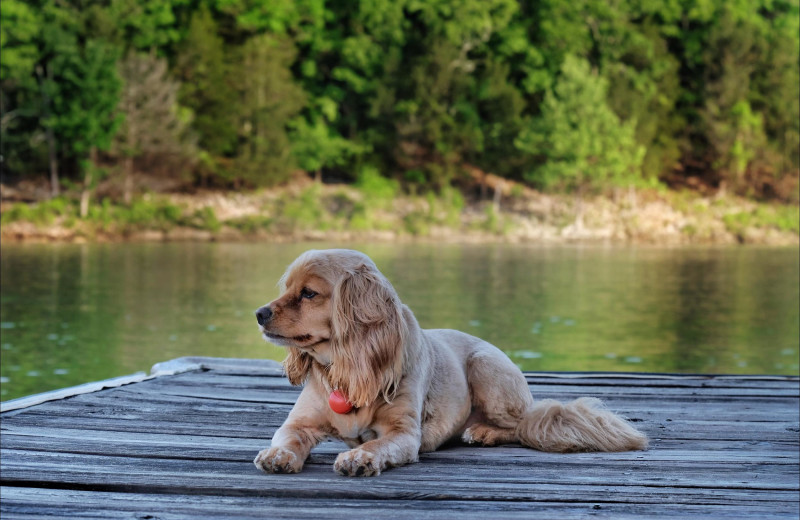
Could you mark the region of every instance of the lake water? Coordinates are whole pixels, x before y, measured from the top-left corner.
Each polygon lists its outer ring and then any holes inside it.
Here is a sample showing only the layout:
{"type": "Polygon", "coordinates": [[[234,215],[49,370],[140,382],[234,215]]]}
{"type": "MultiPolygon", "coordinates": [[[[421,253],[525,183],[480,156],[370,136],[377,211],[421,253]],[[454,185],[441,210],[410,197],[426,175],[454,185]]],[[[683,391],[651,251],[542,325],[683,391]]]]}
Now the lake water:
{"type": "MultiPolygon", "coordinates": [[[[481,337],[501,347],[522,369],[541,371],[613,371],[758,374],[799,374],[800,254],[796,248],[656,248],[564,246],[393,244],[354,244],[374,259],[425,328],[457,328],[481,337]]],[[[277,296],[276,284],[285,267],[302,251],[327,244],[289,244],[147,243],[143,244],[4,244],[1,251],[0,385],[3,400],[62,387],[148,370],[154,363],[187,355],[283,359],[284,349],[263,343],[252,311],[277,296]]]]}

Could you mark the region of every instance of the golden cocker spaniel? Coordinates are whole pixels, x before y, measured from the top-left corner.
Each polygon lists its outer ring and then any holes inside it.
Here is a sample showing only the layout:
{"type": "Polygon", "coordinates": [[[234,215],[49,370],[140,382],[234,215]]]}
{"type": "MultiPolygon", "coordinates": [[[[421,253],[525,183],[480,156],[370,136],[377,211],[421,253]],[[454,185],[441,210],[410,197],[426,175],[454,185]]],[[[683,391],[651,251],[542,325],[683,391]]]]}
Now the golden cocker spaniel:
{"type": "Polygon", "coordinates": [[[354,250],[310,250],[292,262],[280,282],[282,296],[255,311],[259,327],[265,340],[288,348],[284,367],[291,384],[306,384],[284,424],[274,434],[270,448],[261,451],[253,461],[258,468],[271,473],[299,473],[313,447],[328,436],[340,439],[352,448],[337,457],[333,470],[348,476],[373,476],[387,468],[417,461],[419,453],[432,451],[454,437],[488,446],[516,442],[535,449],[550,452],[639,450],[647,447],[647,437],[620,417],[605,409],[597,398],[581,398],[565,404],[552,400],[534,401],[521,371],[496,347],[480,339],[455,330],[422,330],[410,309],[401,303],[393,287],[367,256],[354,250]]]}

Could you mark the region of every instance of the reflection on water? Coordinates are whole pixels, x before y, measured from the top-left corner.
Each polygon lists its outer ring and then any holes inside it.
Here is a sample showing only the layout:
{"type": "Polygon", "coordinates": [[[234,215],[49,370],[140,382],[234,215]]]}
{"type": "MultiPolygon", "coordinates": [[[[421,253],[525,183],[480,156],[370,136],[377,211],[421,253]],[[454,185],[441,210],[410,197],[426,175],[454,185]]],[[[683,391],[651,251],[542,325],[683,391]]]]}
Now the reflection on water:
{"type": "MultiPolygon", "coordinates": [[[[522,369],[550,371],[625,371],[703,373],[798,374],[800,256],[797,249],[537,247],[502,245],[373,244],[355,246],[372,256],[425,328],[457,328],[481,337],[503,348],[522,369]]],[[[262,342],[251,311],[277,296],[276,283],[286,265],[304,250],[321,244],[187,244],[3,245],[0,339],[2,400],[28,394],[149,369],[156,362],[187,355],[282,359],[284,350],[262,342]]]]}

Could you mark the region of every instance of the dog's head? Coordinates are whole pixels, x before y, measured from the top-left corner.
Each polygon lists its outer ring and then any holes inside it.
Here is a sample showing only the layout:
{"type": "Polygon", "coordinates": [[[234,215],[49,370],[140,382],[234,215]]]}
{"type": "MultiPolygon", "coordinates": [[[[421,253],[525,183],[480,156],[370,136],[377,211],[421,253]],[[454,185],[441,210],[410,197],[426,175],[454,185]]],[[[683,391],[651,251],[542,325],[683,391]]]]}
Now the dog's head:
{"type": "Polygon", "coordinates": [[[393,399],[402,375],[403,363],[403,347],[407,334],[402,306],[393,287],[366,255],[351,250],[311,250],[298,257],[288,268],[280,282],[281,297],[255,311],[259,326],[266,340],[288,348],[288,358],[283,362],[287,375],[293,384],[302,384],[307,377],[312,365],[312,352],[327,349],[331,364],[327,368],[327,376],[331,386],[342,391],[354,406],[363,407],[382,397],[388,401],[393,399]]]}

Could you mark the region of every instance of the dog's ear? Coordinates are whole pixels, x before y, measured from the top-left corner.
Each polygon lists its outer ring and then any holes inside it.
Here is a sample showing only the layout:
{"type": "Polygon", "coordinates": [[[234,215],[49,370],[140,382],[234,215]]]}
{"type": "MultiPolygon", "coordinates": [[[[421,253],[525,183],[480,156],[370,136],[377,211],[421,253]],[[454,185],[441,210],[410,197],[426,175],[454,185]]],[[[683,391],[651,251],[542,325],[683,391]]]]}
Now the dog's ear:
{"type": "Polygon", "coordinates": [[[300,385],[304,383],[312,366],[312,357],[296,348],[288,348],[288,355],[283,364],[284,370],[289,380],[292,385],[300,385]]]}
{"type": "Polygon", "coordinates": [[[346,274],[334,288],[332,300],[331,343],[332,364],[329,371],[330,383],[343,392],[354,406],[363,407],[382,397],[388,402],[394,398],[402,376],[403,366],[403,346],[407,333],[407,327],[403,318],[402,307],[396,293],[390,283],[371,266],[362,265],[346,274]]]}

